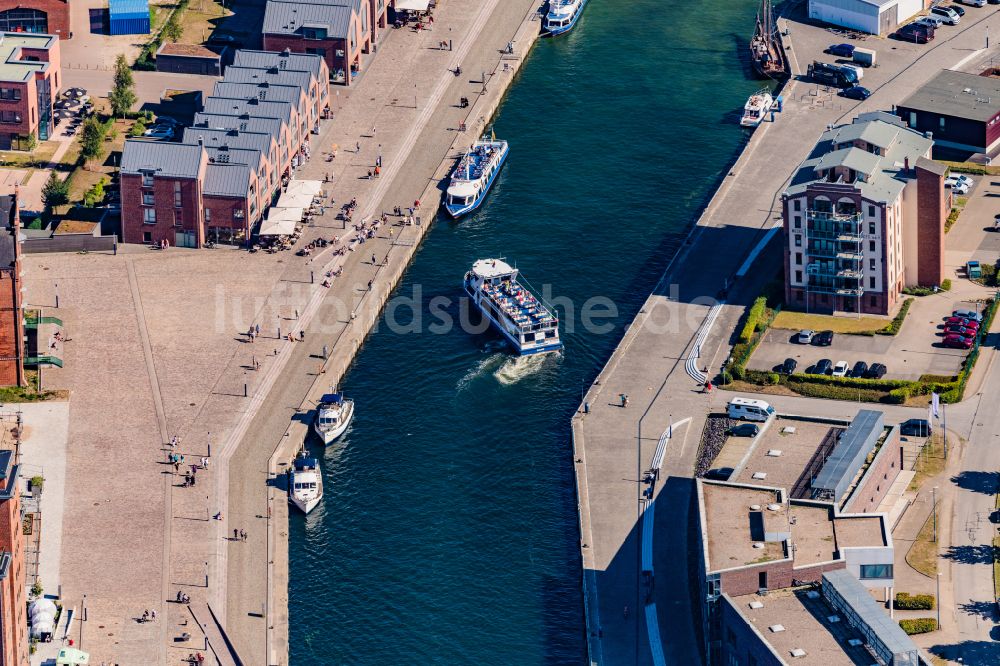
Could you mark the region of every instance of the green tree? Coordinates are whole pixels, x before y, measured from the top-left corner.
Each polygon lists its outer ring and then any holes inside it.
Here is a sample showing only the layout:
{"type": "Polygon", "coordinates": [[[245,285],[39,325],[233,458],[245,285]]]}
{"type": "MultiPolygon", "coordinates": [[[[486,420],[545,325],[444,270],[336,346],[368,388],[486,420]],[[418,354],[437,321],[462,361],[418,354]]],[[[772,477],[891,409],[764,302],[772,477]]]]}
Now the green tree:
{"type": "Polygon", "coordinates": [[[43,200],[47,209],[51,210],[52,208],[66,204],[69,200],[69,184],[58,177],[55,171],[51,171],[48,179],[42,189],[43,200]]]}
{"type": "Polygon", "coordinates": [[[109,95],[109,99],[113,112],[117,116],[124,117],[136,102],[137,98],[134,89],[134,78],[131,70],[123,54],[119,54],[115,62],[115,71],[113,87],[109,95]]]}
{"type": "Polygon", "coordinates": [[[177,43],[183,35],[183,28],[178,20],[176,11],[166,23],[162,31],[162,36],[171,42],[177,43]]]}
{"type": "Polygon", "coordinates": [[[104,141],[107,130],[106,126],[95,116],[89,116],[83,124],[81,139],[81,156],[85,161],[98,158],[102,155],[104,148],[104,141]]]}
{"type": "Polygon", "coordinates": [[[25,137],[24,142],[24,149],[30,154],[32,161],[34,161],[33,152],[37,149],[38,145],[38,140],[34,130],[25,137]]]}
{"type": "Polygon", "coordinates": [[[90,207],[94,207],[100,204],[103,200],[105,196],[105,188],[106,180],[103,176],[99,181],[86,192],[84,196],[84,206],[90,207]]]}

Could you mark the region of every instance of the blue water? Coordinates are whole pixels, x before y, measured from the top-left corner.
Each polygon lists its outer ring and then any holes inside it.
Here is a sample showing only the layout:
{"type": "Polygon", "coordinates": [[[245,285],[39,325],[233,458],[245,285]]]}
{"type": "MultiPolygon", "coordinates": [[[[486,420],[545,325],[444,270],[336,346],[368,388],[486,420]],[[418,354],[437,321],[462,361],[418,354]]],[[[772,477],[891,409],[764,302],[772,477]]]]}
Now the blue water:
{"type": "MultiPolygon", "coordinates": [[[[385,322],[370,337],[341,386],[359,405],[352,428],[339,444],[319,452],[325,476],[325,500],[307,519],[293,512],[290,527],[290,632],[292,664],[580,664],[585,658],[578,533],[568,423],[584,386],[596,375],[745,139],[737,124],[740,108],[757,84],[747,79],[742,55],[757,3],[688,1],[682,21],[661,2],[594,0],[572,33],[537,45],[496,119],[495,134],[511,141],[511,154],[484,208],[458,224],[439,216],[397,291],[397,297],[419,297],[423,334],[392,330],[385,322]],[[564,353],[515,362],[494,333],[471,334],[456,328],[442,335],[429,332],[431,298],[459,299],[461,279],[476,258],[501,255],[520,267],[532,286],[572,300],[574,312],[563,311],[564,353]],[[593,297],[608,299],[616,309],[606,332],[586,332],[581,325],[580,308],[593,297]]],[[[405,307],[392,314],[396,323],[414,323],[405,307]]],[[[443,311],[458,316],[454,303],[443,311]]]]}

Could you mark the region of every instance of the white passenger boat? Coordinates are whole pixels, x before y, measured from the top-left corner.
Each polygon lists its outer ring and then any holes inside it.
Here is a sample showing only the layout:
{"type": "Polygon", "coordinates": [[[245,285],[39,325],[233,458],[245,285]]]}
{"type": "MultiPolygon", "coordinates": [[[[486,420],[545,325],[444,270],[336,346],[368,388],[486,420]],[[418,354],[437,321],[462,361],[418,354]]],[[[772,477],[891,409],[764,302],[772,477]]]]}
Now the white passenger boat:
{"type": "Polygon", "coordinates": [[[588,0],[549,0],[549,6],[548,11],[543,21],[543,30],[550,36],[555,36],[569,31],[574,27],[588,0]]]}
{"type": "Polygon", "coordinates": [[[324,444],[328,445],[344,433],[352,420],[354,409],[354,401],[343,397],[341,393],[330,393],[322,396],[318,404],[316,415],[312,428],[324,444]]]}
{"type": "Polygon", "coordinates": [[[769,88],[764,88],[750,96],[744,107],[744,112],[740,124],[744,127],[756,127],[763,121],[773,105],[774,101],[769,88]]]}
{"type": "Polygon", "coordinates": [[[289,500],[306,515],[317,506],[323,495],[322,475],[316,459],[307,457],[299,457],[295,459],[289,485],[289,500]]]}
{"type": "Polygon", "coordinates": [[[508,152],[508,141],[484,138],[475,142],[459,162],[452,174],[446,194],[445,208],[454,219],[471,212],[480,206],[505,160],[508,152]]]}
{"type": "Polygon", "coordinates": [[[500,259],[479,259],[464,277],[464,288],[482,313],[514,347],[522,356],[560,350],[563,346],[559,336],[558,320],[550,310],[524,286],[518,281],[519,271],[500,259]]]}

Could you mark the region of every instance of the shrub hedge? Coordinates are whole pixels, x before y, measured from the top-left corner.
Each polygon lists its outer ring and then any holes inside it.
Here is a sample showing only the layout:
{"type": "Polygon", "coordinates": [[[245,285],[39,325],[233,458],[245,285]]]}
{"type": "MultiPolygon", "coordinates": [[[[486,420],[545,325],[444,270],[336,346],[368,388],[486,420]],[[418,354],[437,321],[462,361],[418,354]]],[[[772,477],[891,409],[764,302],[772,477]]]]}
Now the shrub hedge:
{"type": "Polygon", "coordinates": [[[937,629],[937,623],[935,618],[914,618],[912,619],[904,619],[899,621],[899,625],[904,632],[908,635],[912,635],[926,633],[933,631],[937,629]]]}
{"type": "Polygon", "coordinates": [[[878,334],[887,335],[897,335],[903,323],[914,300],[913,298],[907,298],[902,304],[898,313],[886,327],[878,331],[878,334]]]}
{"type": "Polygon", "coordinates": [[[897,610],[933,610],[935,607],[935,595],[927,594],[910,595],[910,593],[900,592],[896,594],[894,605],[897,610]]]}
{"type": "Polygon", "coordinates": [[[739,341],[745,343],[749,343],[760,326],[764,325],[767,310],[766,297],[760,295],[754,302],[748,311],[745,323],[739,337],[739,341]]]}

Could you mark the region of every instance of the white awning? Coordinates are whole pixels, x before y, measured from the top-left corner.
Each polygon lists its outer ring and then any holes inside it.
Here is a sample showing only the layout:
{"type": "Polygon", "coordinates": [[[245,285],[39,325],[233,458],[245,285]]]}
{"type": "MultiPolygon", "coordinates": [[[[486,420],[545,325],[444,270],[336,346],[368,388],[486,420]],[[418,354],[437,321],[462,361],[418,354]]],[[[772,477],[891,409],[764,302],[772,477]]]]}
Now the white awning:
{"type": "Polygon", "coordinates": [[[291,194],[296,194],[303,193],[312,196],[318,195],[322,190],[322,185],[321,181],[315,180],[309,180],[291,179],[286,189],[286,193],[291,194]]]}
{"type": "Polygon", "coordinates": [[[402,10],[419,11],[427,11],[429,4],[429,0],[395,0],[394,8],[398,11],[402,10]]]}
{"type": "Polygon", "coordinates": [[[263,236],[291,235],[295,230],[296,225],[301,222],[304,211],[303,207],[281,208],[274,207],[270,209],[267,220],[263,221],[258,235],[263,236]]]}

